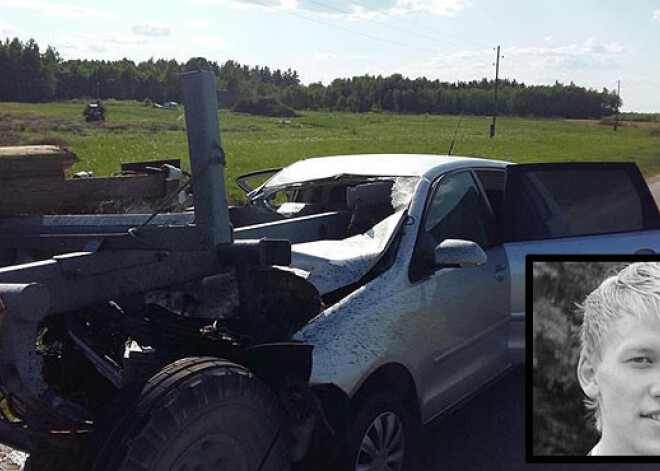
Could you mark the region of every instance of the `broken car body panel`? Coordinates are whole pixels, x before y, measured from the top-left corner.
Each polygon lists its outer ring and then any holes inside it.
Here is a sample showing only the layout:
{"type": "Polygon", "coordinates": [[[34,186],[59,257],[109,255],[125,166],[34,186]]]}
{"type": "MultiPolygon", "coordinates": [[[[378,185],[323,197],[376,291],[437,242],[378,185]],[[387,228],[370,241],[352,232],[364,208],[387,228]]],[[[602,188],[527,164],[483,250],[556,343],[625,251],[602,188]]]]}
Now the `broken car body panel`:
{"type": "Polygon", "coordinates": [[[296,244],[292,245],[292,254],[291,267],[300,275],[315,286],[321,295],[334,291],[340,288],[359,281],[372,269],[390,245],[394,237],[400,229],[405,217],[405,211],[398,211],[364,233],[340,240],[327,240],[296,244]]]}
{"type": "MultiPolygon", "coordinates": [[[[415,379],[423,420],[429,420],[467,392],[483,383],[507,366],[508,311],[506,289],[499,290],[488,280],[493,264],[502,261],[503,251],[489,252],[490,265],[476,269],[448,269],[437,272],[427,280],[411,283],[408,273],[432,181],[421,177],[408,209],[409,219],[400,229],[401,238],[393,264],[385,273],[357,289],[313,319],[294,338],[315,344],[311,383],[334,383],[352,397],[370,374],[389,362],[404,365],[415,379]],[[456,353],[447,357],[441,356],[453,349],[456,353]],[[477,338],[487,328],[488,335],[477,338]]],[[[451,167],[457,169],[458,157],[451,167]]]]}

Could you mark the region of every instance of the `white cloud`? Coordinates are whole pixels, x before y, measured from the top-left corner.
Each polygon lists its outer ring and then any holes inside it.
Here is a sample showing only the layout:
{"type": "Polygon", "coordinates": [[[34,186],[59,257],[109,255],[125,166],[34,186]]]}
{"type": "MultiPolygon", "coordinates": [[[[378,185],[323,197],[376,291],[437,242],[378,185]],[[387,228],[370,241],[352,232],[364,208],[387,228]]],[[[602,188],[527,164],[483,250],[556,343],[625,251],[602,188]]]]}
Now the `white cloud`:
{"type": "Polygon", "coordinates": [[[342,20],[356,20],[380,18],[413,14],[429,14],[437,16],[452,17],[472,4],[470,0],[362,0],[359,5],[350,0],[336,0],[331,2],[327,0],[323,3],[312,0],[186,0],[187,3],[197,5],[225,5],[235,9],[246,10],[256,10],[266,12],[271,12],[279,10],[294,10],[311,12],[326,17],[342,20]]]}
{"type": "Polygon", "coordinates": [[[542,68],[566,71],[620,69],[619,57],[626,51],[621,45],[614,43],[604,43],[592,38],[580,44],[573,44],[557,46],[537,47],[513,47],[505,48],[503,52],[505,66],[508,59],[513,68],[519,70],[521,66],[525,68],[542,68]]]}
{"type": "Polygon", "coordinates": [[[614,58],[594,56],[596,57],[582,56],[584,57],[576,57],[560,60],[558,65],[563,68],[571,70],[588,70],[611,69],[620,69],[623,67],[614,58]]]}
{"type": "Polygon", "coordinates": [[[0,0],[0,7],[21,8],[45,15],[49,16],[71,18],[98,19],[107,19],[118,18],[121,16],[114,12],[101,10],[62,3],[28,0],[0,0]]]}
{"type": "Polygon", "coordinates": [[[335,61],[337,60],[339,56],[335,53],[329,52],[322,52],[324,53],[319,53],[315,55],[315,59],[321,61],[330,62],[335,61]]]}
{"type": "Polygon", "coordinates": [[[297,0],[254,0],[256,1],[248,0],[234,0],[227,2],[228,7],[238,10],[256,10],[266,12],[274,12],[280,10],[294,10],[298,8],[298,4],[297,0]]]}
{"type": "Polygon", "coordinates": [[[139,35],[153,37],[161,37],[170,35],[170,30],[168,26],[163,24],[150,24],[144,23],[133,26],[132,31],[134,34],[139,35]]]}
{"type": "Polygon", "coordinates": [[[624,48],[620,45],[615,43],[604,44],[593,38],[591,38],[585,42],[585,47],[587,47],[590,52],[602,54],[616,55],[620,54],[624,52],[624,48]]]}
{"type": "Polygon", "coordinates": [[[396,6],[410,13],[427,13],[438,16],[445,16],[452,17],[462,10],[469,6],[471,2],[468,0],[396,0],[396,6]]]}
{"type": "Polygon", "coordinates": [[[87,58],[110,59],[103,56],[109,50],[108,46],[112,45],[114,50],[115,46],[128,45],[144,45],[150,42],[148,38],[135,35],[103,34],[71,34],[56,36],[52,42],[57,51],[65,58],[87,58]]]}
{"type": "MultiPolygon", "coordinates": [[[[231,45],[223,36],[215,34],[209,34],[205,35],[192,35],[180,39],[188,45],[207,47],[214,50],[225,50],[230,49],[231,45]]],[[[210,56],[206,58],[211,59],[210,56]]],[[[203,56],[205,54],[199,54],[203,56]]]]}
{"type": "Polygon", "coordinates": [[[271,12],[279,10],[292,10],[297,8],[298,4],[297,0],[186,0],[186,3],[193,5],[214,5],[227,6],[233,9],[240,10],[253,10],[267,12],[271,12]]]}
{"type": "MultiPolygon", "coordinates": [[[[540,46],[536,47],[507,47],[502,50],[502,60],[500,64],[500,73],[502,77],[514,78],[525,81],[532,77],[531,83],[552,83],[554,79],[548,81],[537,79],[537,71],[544,71],[548,77],[560,77],[578,81],[586,73],[600,73],[606,70],[621,70],[620,62],[625,51],[620,45],[613,43],[603,43],[595,39],[590,39],[578,44],[540,46]]],[[[495,56],[492,50],[488,48],[472,50],[462,50],[445,55],[436,55],[433,59],[413,64],[405,70],[410,77],[415,75],[437,77],[439,72],[441,79],[452,81],[459,77],[468,77],[476,79],[483,77],[494,77],[495,71],[493,64],[495,56]]]]}
{"type": "Polygon", "coordinates": [[[660,9],[653,11],[653,20],[660,21],[660,9]]]}
{"type": "Polygon", "coordinates": [[[221,36],[216,34],[206,35],[192,34],[153,38],[147,36],[132,34],[93,34],[75,34],[61,35],[53,39],[52,44],[64,59],[78,59],[117,60],[128,57],[136,61],[148,60],[150,57],[167,59],[174,58],[181,62],[186,62],[189,58],[201,56],[211,60],[218,60],[220,55],[232,46],[221,36]]]}
{"type": "Polygon", "coordinates": [[[483,55],[476,51],[470,50],[466,50],[462,51],[458,51],[453,53],[449,56],[449,58],[454,59],[464,59],[471,60],[479,57],[483,55]]]}
{"type": "Polygon", "coordinates": [[[0,19],[0,40],[4,39],[3,38],[3,37],[13,35],[17,32],[17,28],[10,23],[4,20],[0,19]]]}
{"type": "Polygon", "coordinates": [[[494,69],[491,65],[493,61],[493,56],[491,48],[480,50],[465,50],[457,51],[447,55],[437,55],[430,60],[414,63],[411,67],[406,69],[406,75],[417,76],[437,77],[443,80],[453,82],[459,77],[469,77],[477,79],[486,76],[494,75],[494,69]]]}
{"type": "Polygon", "coordinates": [[[470,0],[396,0],[372,1],[370,5],[366,5],[362,1],[360,5],[348,0],[340,0],[328,7],[324,7],[310,0],[299,0],[298,8],[316,12],[324,16],[342,20],[359,20],[402,16],[410,14],[427,14],[438,16],[452,17],[472,4],[470,0]]]}
{"type": "Polygon", "coordinates": [[[188,28],[195,29],[208,29],[214,26],[214,22],[211,20],[196,20],[192,21],[188,21],[184,23],[184,26],[188,28]]]}
{"type": "Polygon", "coordinates": [[[570,56],[581,56],[590,54],[609,55],[617,55],[624,52],[624,48],[616,43],[605,44],[593,38],[586,41],[582,44],[575,44],[551,47],[510,47],[504,49],[504,53],[510,56],[542,56],[547,57],[570,56]]]}

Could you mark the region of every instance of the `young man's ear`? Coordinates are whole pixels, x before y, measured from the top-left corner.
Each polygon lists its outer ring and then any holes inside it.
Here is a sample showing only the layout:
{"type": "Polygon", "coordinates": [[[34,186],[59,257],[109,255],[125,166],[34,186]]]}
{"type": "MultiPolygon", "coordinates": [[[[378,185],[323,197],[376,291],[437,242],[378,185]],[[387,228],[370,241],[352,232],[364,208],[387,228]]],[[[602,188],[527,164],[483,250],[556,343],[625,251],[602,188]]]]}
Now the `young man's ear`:
{"type": "Polygon", "coordinates": [[[596,381],[596,368],[593,361],[581,353],[577,369],[577,374],[579,382],[583,391],[588,398],[595,399],[598,395],[599,391],[597,382],[596,381]]]}

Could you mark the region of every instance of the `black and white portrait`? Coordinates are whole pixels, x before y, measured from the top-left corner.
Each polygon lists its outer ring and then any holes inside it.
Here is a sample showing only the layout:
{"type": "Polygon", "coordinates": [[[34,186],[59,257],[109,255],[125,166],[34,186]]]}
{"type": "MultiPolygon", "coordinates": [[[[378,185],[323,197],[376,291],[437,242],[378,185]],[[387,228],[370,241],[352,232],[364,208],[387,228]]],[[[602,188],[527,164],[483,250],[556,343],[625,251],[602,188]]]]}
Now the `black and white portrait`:
{"type": "Polygon", "coordinates": [[[532,342],[532,452],[533,456],[619,457],[642,456],[660,457],[660,261],[599,261],[587,259],[575,261],[536,260],[532,265],[533,286],[531,338],[532,342]]]}

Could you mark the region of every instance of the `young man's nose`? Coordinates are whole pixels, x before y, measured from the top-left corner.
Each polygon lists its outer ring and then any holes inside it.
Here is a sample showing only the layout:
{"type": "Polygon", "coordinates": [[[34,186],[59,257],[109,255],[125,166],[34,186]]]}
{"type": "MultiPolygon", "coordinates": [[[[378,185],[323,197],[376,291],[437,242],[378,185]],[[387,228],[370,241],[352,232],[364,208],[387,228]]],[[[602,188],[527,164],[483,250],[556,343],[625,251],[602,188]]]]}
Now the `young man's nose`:
{"type": "Polygon", "coordinates": [[[653,378],[653,382],[651,383],[649,391],[651,395],[659,399],[660,399],[660,374],[658,374],[653,378]]]}

